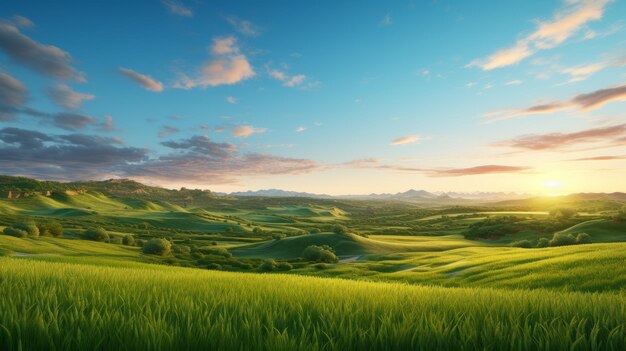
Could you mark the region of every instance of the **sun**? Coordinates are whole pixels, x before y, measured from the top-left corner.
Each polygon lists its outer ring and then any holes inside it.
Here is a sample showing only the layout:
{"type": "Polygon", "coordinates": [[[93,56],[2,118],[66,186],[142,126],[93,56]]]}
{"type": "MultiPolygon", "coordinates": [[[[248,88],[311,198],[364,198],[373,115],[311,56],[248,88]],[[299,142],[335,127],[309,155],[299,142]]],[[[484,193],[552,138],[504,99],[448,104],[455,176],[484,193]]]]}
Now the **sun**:
{"type": "Polygon", "coordinates": [[[559,188],[561,187],[561,183],[559,181],[551,180],[550,181],[546,181],[544,184],[545,187],[555,189],[555,188],[559,188]]]}

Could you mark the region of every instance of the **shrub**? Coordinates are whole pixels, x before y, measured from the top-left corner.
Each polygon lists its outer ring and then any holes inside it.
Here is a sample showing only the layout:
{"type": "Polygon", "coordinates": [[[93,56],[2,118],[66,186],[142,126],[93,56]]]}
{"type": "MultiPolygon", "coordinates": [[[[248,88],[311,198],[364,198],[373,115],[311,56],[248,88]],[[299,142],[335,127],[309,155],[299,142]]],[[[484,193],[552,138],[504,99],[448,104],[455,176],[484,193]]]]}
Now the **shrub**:
{"type": "Polygon", "coordinates": [[[217,246],[218,243],[216,241],[212,241],[211,244],[213,246],[217,246]]]}
{"type": "Polygon", "coordinates": [[[277,263],[272,259],[267,259],[261,264],[260,268],[265,271],[272,271],[276,269],[277,267],[277,263]]]}
{"type": "Polygon", "coordinates": [[[17,237],[24,237],[28,236],[28,233],[26,231],[19,229],[11,227],[6,227],[5,229],[4,227],[3,233],[6,235],[17,237]]]}
{"type": "Polygon", "coordinates": [[[174,253],[181,254],[190,254],[191,250],[192,249],[188,246],[182,245],[173,245],[172,250],[174,253]]]}
{"type": "Polygon", "coordinates": [[[115,244],[122,244],[123,242],[123,238],[118,236],[112,236],[109,241],[110,243],[115,244]]]}
{"type": "Polygon", "coordinates": [[[145,243],[144,240],[140,239],[138,239],[135,241],[135,245],[138,247],[143,247],[145,243]]]}
{"type": "Polygon", "coordinates": [[[281,271],[288,271],[292,269],[293,269],[293,267],[290,263],[286,262],[281,262],[277,264],[277,269],[281,271]]]}
{"type": "Polygon", "coordinates": [[[328,268],[326,267],[328,266],[324,263],[319,263],[314,265],[314,268],[321,270],[328,268]]]}
{"type": "Polygon", "coordinates": [[[63,227],[62,226],[58,221],[51,221],[47,222],[43,222],[37,225],[39,229],[40,235],[44,236],[48,236],[59,237],[63,235],[64,231],[63,227]]]}
{"type": "Polygon", "coordinates": [[[347,234],[349,231],[347,227],[343,225],[339,224],[337,224],[333,226],[332,231],[336,234],[347,234]]]}
{"type": "Polygon", "coordinates": [[[560,246],[571,245],[576,244],[576,238],[570,234],[562,233],[555,233],[553,236],[552,240],[550,240],[549,245],[554,247],[555,246],[560,246]]]}
{"type": "Polygon", "coordinates": [[[510,245],[513,247],[524,248],[530,248],[532,247],[532,243],[528,240],[521,240],[519,241],[514,242],[510,245]]]}
{"type": "Polygon", "coordinates": [[[103,228],[99,227],[97,228],[90,228],[84,231],[83,234],[83,238],[89,240],[97,241],[102,242],[109,242],[110,240],[110,236],[103,228]]]}
{"type": "Polygon", "coordinates": [[[133,246],[136,244],[135,240],[133,236],[129,234],[123,237],[122,242],[124,245],[133,246]]]}
{"type": "Polygon", "coordinates": [[[230,258],[233,256],[232,255],[227,249],[223,248],[203,248],[199,250],[202,254],[210,255],[221,256],[225,258],[230,258]]]}
{"type": "Polygon", "coordinates": [[[321,233],[321,230],[318,228],[313,228],[308,232],[311,234],[317,234],[321,233]]]}
{"type": "Polygon", "coordinates": [[[315,245],[311,245],[306,248],[303,252],[302,256],[306,259],[311,261],[331,263],[335,263],[338,262],[338,258],[330,247],[326,245],[320,246],[315,245]]]}
{"type": "Polygon", "coordinates": [[[576,244],[588,244],[592,243],[592,240],[590,235],[586,233],[582,232],[578,234],[576,238],[576,244]]]}
{"type": "Polygon", "coordinates": [[[212,270],[219,270],[223,267],[219,264],[215,263],[208,263],[207,265],[207,269],[212,270]]]}
{"type": "Polygon", "coordinates": [[[159,238],[152,238],[145,244],[142,250],[143,253],[148,254],[164,256],[169,255],[171,251],[171,243],[167,240],[159,238]]]}
{"type": "Polygon", "coordinates": [[[544,248],[549,246],[550,242],[550,240],[546,238],[540,238],[537,243],[536,247],[539,248],[544,248]]]}
{"type": "Polygon", "coordinates": [[[40,232],[38,227],[37,226],[34,222],[24,222],[22,223],[17,223],[13,225],[13,228],[24,231],[30,236],[39,236],[40,232]]]}
{"type": "Polygon", "coordinates": [[[286,236],[285,234],[281,233],[273,233],[272,236],[273,239],[276,240],[280,240],[285,238],[286,236]]]}

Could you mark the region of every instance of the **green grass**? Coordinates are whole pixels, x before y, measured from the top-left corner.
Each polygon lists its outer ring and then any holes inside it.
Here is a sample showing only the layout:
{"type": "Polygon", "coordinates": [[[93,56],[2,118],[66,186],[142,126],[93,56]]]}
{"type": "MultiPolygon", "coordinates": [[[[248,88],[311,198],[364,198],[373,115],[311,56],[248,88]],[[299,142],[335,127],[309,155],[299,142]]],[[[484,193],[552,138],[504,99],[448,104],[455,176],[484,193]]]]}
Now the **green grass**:
{"type": "Polygon", "coordinates": [[[621,350],[626,343],[626,296],[622,293],[585,294],[544,291],[511,291],[487,289],[422,287],[399,284],[362,282],[283,275],[267,275],[215,272],[159,266],[142,265],[114,268],[105,266],[44,262],[13,258],[0,258],[0,290],[6,298],[0,299],[0,349],[117,349],[122,350],[177,349],[194,350],[219,349],[304,350],[392,349],[467,350],[472,349],[499,350],[556,349],[581,350],[603,349],[621,350]]]}
{"type": "Polygon", "coordinates": [[[592,220],[578,224],[560,232],[570,234],[575,236],[579,233],[584,232],[590,235],[593,242],[622,242],[626,241],[626,222],[620,223],[616,223],[610,220],[602,219],[597,220],[592,220]]]}
{"type": "Polygon", "coordinates": [[[421,251],[440,251],[472,245],[477,246],[482,244],[463,239],[457,236],[428,238],[424,241],[424,237],[414,237],[414,240],[410,240],[406,236],[404,241],[396,240],[386,240],[391,236],[375,236],[367,238],[352,234],[340,234],[322,233],[291,237],[280,240],[273,240],[244,246],[231,250],[234,255],[241,257],[286,258],[295,258],[300,257],[303,251],[310,245],[330,245],[338,256],[379,255],[386,255],[395,253],[421,251]]]}

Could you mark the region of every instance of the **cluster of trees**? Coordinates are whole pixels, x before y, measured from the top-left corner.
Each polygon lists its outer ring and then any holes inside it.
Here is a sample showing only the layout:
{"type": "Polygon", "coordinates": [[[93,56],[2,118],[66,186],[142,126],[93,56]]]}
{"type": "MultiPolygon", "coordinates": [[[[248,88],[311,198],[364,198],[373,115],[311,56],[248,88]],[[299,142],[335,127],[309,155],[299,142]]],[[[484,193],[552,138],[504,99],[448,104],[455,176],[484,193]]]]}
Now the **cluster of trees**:
{"type": "Polygon", "coordinates": [[[571,245],[583,244],[587,244],[592,243],[591,237],[588,233],[581,232],[575,236],[571,234],[567,233],[555,233],[551,239],[545,238],[541,238],[534,244],[529,240],[523,240],[517,241],[512,243],[511,246],[515,247],[526,248],[531,248],[535,247],[538,248],[553,247],[571,245]]]}
{"type": "Polygon", "coordinates": [[[306,247],[302,254],[302,257],[310,261],[320,262],[327,263],[336,263],[339,261],[332,247],[325,245],[317,246],[319,245],[313,245],[306,247]]]}
{"type": "Polygon", "coordinates": [[[29,221],[25,222],[16,223],[8,227],[4,228],[3,233],[6,235],[17,237],[31,237],[46,236],[59,237],[63,235],[64,231],[63,227],[58,221],[50,221],[40,222],[29,221]]]}

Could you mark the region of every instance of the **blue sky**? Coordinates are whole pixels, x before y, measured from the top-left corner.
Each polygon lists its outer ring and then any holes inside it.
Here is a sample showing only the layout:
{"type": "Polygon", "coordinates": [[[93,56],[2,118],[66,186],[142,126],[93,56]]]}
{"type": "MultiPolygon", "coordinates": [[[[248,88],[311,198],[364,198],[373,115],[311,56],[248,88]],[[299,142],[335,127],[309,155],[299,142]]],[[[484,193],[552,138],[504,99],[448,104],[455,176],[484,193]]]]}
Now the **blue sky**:
{"type": "Polygon", "coordinates": [[[511,191],[530,192],[625,191],[626,165],[626,87],[626,5],[624,1],[415,1],[376,2],[286,1],[25,1],[5,1],[0,6],[0,158],[6,173],[61,180],[124,177],[171,187],[186,186],[228,191],[275,187],[284,189],[337,194],[402,191],[411,188],[462,191],[511,191]]]}

